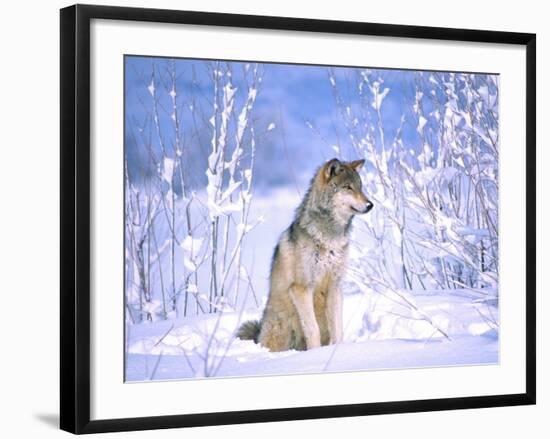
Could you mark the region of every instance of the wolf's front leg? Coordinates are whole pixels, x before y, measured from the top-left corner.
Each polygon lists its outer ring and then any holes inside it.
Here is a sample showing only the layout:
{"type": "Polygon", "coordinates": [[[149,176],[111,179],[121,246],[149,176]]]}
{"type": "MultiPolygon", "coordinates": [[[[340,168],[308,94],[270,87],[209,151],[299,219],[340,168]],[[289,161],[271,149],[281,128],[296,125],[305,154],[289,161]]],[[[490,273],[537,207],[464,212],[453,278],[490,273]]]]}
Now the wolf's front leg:
{"type": "Polygon", "coordinates": [[[320,339],[320,330],[315,316],[314,307],[314,294],[313,290],[302,285],[294,283],[289,289],[289,294],[297,312],[306,342],[307,350],[321,346],[320,339]]]}
{"type": "Polygon", "coordinates": [[[342,295],[340,290],[336,285],[329,289],[327,296],[326,314],[331,344],[340,343],[343,338],[343,318],[342,295]]]}

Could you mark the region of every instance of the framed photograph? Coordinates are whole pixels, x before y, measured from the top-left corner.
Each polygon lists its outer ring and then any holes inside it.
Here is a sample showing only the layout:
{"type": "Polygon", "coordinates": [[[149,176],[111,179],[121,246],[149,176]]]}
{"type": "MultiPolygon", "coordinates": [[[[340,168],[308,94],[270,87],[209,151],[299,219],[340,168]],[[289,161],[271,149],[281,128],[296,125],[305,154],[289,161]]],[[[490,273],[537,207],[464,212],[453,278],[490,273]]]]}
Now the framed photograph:
{"type": "Polygon", "coordinates": [[[77,5],[61,9],[61,428],[74,433],[86,433],[535,404],[535,34],[163,10],[77,5]]]}

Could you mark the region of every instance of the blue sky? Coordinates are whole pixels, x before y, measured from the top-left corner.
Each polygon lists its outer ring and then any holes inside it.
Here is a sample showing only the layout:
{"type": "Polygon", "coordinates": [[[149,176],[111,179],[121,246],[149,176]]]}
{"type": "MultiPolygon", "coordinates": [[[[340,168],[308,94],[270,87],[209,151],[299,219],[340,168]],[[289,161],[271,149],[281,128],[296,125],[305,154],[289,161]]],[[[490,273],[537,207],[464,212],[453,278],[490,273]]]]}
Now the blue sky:
{"type": "MultiPolygon", "coordinates": [[[[278,64],[261,64],[263,77],[254,112],[254,126],[259,137],[256,159],[256,181],[260,188],[292,183],[292,174],[301,185],[308,180],[316,168],[324,161],[337,155],[331,145],[339,145],[341,158],[348,160],[356,158],[332,90],[327,67],[319,66],[278,64]],[[267,133],[267,128],[273,122],[277,127],[267,133]]],[[[158,150],[158,141],[147,114],[150,110],[152,101],[147,88],[155,71],[155,86],[159,95],[160,125],[168,143],[173,143],[170,114],[169,79],[168,68],[174,63],[177,74],[178,97],[182,115],[181,126],[184,133],[190,166],[206,160],[211,134],[205,122],[211,113],[212,84],[208,77],[208,61],[127,56],[125,73],[126,113],[126,153],[130,167],[136,175],[137,163],[147,163],[146,143],[150,142],[158,150]],[[203,121],[192,121],[190,107],[201,107],[204,114],[203,121]]],[[[408,149],[419,150],[420,140],[416,131],[417,121],[410,108],[413,101],[416,72],[395,70],[371,69],[372,79],[382,79],[381,89],[390,88],[382,106],[382,120],[387,142],[392,139],[404,115],[403,139],[408,149]]],[[[367,99],[360,103],[356,81],[362,69],[340,67],[333,69],[339,92],[354,112],[359,108],[367,109],[367,115],[372,118],[375,114],[367,99]]],[[[234,83],[244,94],[246,89],[243,70],[246,63],[230,62],[234,83]]],[[[201,186],[201,175],[197,175],[195,184],[201,186]]],[[[426,100],[426,112],[431,104],[426,100]]]]}

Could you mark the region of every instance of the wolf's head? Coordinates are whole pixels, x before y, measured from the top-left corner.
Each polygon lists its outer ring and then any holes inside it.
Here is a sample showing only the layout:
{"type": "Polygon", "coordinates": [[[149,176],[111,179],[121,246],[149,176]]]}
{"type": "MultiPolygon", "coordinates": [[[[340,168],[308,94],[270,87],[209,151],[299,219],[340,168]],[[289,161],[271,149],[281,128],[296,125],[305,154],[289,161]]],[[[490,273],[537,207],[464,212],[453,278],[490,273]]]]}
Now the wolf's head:
{"type": "Polygon", "coordinates": [[[362,191],[362,182],[357,170],[363,166],[365,160],[357,160],[349,162],[343,162],[335,158],[325,163],[321,170],[324,183],[328,191],[332,193],[332,197],[333,206],[337,214],[343,218],[352,216],[356,214],[364,214],[368,212],[373,208],[373,204],[362,191]]]}

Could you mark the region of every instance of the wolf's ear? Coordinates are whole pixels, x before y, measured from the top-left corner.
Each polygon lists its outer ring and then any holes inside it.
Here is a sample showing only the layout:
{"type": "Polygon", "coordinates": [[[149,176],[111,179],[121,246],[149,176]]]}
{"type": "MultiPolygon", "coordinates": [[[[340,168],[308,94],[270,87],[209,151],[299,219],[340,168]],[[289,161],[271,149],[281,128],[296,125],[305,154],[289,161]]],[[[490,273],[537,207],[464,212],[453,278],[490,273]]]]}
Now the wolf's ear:
{"type": "Polygon", "coordinates": [[[362,159],[360,160],[356,160],[348,163],[348,167],[349,166],[355,170],[357,171],[360,168],[364,165],[365,161],[366,160],[362,159]]]}
{"type": "Polygon", "coordinates": [[[339,174],[342,168],[342,164],[338,159],[334,158],[327,162],[327,163],[325,167],[324,176],[326,181],[328,182],[334,176],[339,174]]]}

